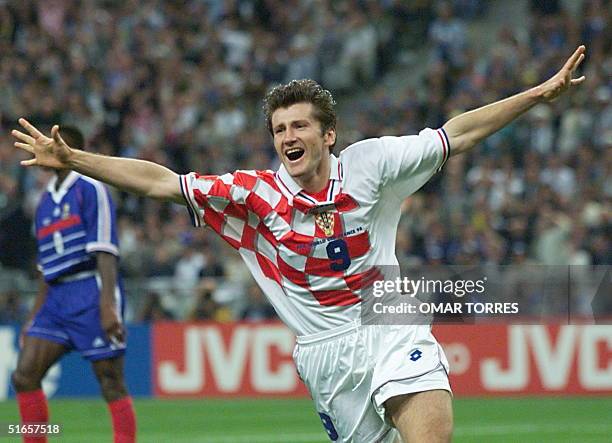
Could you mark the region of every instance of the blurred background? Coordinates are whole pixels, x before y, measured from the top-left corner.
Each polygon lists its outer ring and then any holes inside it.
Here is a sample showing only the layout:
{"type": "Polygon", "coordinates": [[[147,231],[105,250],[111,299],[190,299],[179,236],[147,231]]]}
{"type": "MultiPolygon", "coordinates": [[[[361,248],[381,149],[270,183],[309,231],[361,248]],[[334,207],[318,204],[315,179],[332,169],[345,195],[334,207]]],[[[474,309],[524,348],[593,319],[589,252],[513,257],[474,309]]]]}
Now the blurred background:
{"type": "MultiPolygon", "coordinates": [[[[48,172],[18,166],[24,155],[15,149],[9,133],[22,115],[46,131],[55,123],[78,126],[86,135],[88,151],[153,160],[180,172],[222,173],[239,169],[276,169],[278,165],[261,110],[261,98],[271,86],[297,78],[313,78],[332,91],[338,103],[339,119],[337,153],[356,140],[374,136],[414,134],[425,126],[436,128],[456,114],[521,91],[554,75],[578,44],[587,45],[587,56],[579,71],[588,78],[581,87],[550,105],[539,105],[466,155],[452,158],[441,173],[404,204],[396,251],[401,264],[488,264],[607,265],[611,264],[612,110],[610,0],[459,0],[441,1],[409,0],[124,0],[2,0],[0,8],[0,323],[14,325],[25,321],[35,289],[35,246],[32,234],[32,214],[50,176],[48,172]]],[[[236,253],[208,230],[192,228],[185,209],[113,191],[118,211],[122,271],[127,285],[129,325],[151,326],[163,320],[213,321],[231,328],[235,321],[273,321],[275,314],[236,253]]]]}
{"type": "MultiPolygon", "coordinates": [[[[399,260],[413,264],[512,263],[569,264],[611,264],[610,242],[612,107],[609,1],[446,1],[281,1],[268,0],[120,1],[3,1],[0,10],[0,123],[0,294],[9,319],[20,321],[26,311],[21,294],[33,290],[35,247],[31,233],[33,212],[50,173],[18,166],[24,154],[13,148],[9,133],[21,115],[44,129],[55,123],[75,125],[85,131],[89,151],[153,160],[180,172],[222,173],[239,169],[275,169],[279,166],[261,114],[261,99],[270,86],[298,78],[314,78],[333,91],[339,104],[338,150],[357,140],[373,136],[413,134],[426,126],[436,128],[458,113],[523,90],[553,75],[580,42],[589,50],[581,70],[587,83],[551,105],[540,105],[465,156],[456,157],[418,193],[407,201],[396,244],[399,260]]],[[[238,255],[208,230],[192,230],[185,208],[115,193],[121,240],[121,268],[129,286],[129,321],[142,322],[158,319],[212,319],[225,321],[273,316],[238,255]]]]}

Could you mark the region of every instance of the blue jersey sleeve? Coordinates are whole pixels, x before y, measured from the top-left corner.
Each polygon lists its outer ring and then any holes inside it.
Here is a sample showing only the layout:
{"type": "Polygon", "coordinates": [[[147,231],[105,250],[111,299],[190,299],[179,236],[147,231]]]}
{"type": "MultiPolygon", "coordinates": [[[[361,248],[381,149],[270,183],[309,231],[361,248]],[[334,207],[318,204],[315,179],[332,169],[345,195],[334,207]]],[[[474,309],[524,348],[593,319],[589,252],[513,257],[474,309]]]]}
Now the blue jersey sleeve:
{"type": "Polygon", "coordinates": [[[88,253],[99,252],[107,252],[119,257],[119,250],[115,210],[114,204],[106,186],[96,180],[85,178],[86,185],[83,189],[82,217],[86,232],[86,250],[88,253]]]}

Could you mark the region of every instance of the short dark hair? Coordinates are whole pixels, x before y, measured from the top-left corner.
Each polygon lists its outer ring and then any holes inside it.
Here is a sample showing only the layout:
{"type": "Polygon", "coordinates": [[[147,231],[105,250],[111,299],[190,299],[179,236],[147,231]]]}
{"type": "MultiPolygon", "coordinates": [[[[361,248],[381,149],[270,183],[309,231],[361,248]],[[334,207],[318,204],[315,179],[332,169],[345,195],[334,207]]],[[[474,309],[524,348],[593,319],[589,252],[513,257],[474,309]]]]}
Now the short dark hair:
{"type": "Polygon", "coordinates": [[[263,107],[265,117],[268,130],[273,136],[272,119],[272,115],[278,108],[286,108],[294,104],[306,102],[312,104],[314,108],[314,117],[320,122],[321,128],[323,134],[331,129],[335,130],[337,119],[335,109],[336,103],[330,91],[325,89],[315,81],[310,79],[303,79],[301,80],[293,80],[288,83],[277,86],[270,90],[265,96],[263,107]]]}
{"type": "Polygon", "coordinates": [[[60,126],[60,135],[65,142],[72,148],[83,150],[85,147],[85,141],[83,133],[79,129],[74,126],[67,125],[65,126],[60,126]]]}

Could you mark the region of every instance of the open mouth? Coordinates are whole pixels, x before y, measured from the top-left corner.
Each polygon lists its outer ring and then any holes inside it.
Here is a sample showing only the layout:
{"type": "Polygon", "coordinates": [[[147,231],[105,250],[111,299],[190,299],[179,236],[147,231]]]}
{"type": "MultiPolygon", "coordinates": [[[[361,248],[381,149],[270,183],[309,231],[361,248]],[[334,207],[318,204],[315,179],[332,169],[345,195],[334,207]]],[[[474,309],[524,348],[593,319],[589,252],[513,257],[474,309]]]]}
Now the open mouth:
{"type": "Polygon", "coordinates": [[[293,148],[286,151],[285,154],[290,161],[295,161],[299,159],[303,156],[305,152],[303,149],[299,148],[293,148]]]}

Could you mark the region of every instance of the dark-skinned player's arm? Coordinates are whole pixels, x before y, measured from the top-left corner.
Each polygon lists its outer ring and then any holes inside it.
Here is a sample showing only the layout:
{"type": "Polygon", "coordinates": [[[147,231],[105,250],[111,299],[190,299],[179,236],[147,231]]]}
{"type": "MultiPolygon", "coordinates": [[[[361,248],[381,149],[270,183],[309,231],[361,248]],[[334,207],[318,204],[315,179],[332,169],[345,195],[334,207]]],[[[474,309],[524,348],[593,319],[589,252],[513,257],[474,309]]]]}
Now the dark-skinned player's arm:
{"type": "Polygon", "coordinates": [[[502,128],[537,104],[554,100],[572,87],[581,84],[585,79],[584,75],[578,78],[572,78],[575,71],[585,57],[585,46],[580,45],[569,58],[561,69],[552,77],[543,83],[528,90],[510,97],[459,115],[446,122],[443,127],[448,136],[452,155],[460,154],[469,150],[485,138],[502,128]]]}
{"type": "Polygon", "coordinates": [[[117,258],[113,254],[98,251],[96,255],[97,269],[100,276],[101,285],[100,292],[100,319],[102,327],[110,340],[116,344],[125,343],[125,332],[124,327],[121,321],[120,306],[116,303],[119,301],[115,298],[118,270],[117,258]]]}
{"type": "Polygon", "coordinates": [[[156,199],[170,201],[181,204],[186,204],[181,192],[179,177],[175,172],[161,165],[148,161],[100,155],[71,148],[65,143],[60,134],[60,128],[56,124],[51,131],[51,137],[46,136],[25,119],[21,118],[19,122],[28,134],[15,130],[11,134],[18,140],[14,145],[32,154],[34,158],[20,162],[24,166],[39,166],[60,169],[69,169],[109,184],[124,191],[156,199]]]}
{"type": "Polygon", "coordinates": [[[48,288],[48,286],[44,279],[42,272],[39,272],[38,279],[38,288],[34,303],[27,318],[27,320],[22,326],[19,338],[19,342],[20,348],[22,348],[24,339],[25,333],[29,328],[34,318],[44,303],[46,299],[48,288]]]}

